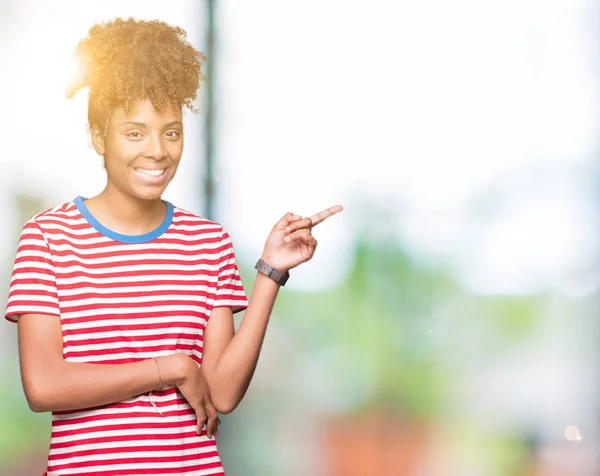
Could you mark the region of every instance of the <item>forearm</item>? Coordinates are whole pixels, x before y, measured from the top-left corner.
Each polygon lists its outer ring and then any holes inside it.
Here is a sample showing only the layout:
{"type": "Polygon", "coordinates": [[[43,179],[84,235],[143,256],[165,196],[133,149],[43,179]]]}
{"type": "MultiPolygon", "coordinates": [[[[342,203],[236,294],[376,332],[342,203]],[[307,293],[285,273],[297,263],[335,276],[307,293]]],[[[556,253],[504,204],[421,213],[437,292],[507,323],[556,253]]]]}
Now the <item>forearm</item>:
{"type": "MultiPolygon", "coordinates": [[[[238,331],[234,332],[231,327],[221,333],[216,343],[228,341],[221,345],[212,346],[212,353],[207,352],[207,358],[203,364],[203,373],[210,388],[212,402],[219,411],[226,413],[233,410],[239,403],[245,394],[256,367],[269,319],[279,288],[278,284],[265,275],[258,273],[250,302],[238,331]]],[[[311,259],[318,243],[311,233],[312,228],[331,216],[341,211],[343,207],[339,205],[322,211],[310,217],[303,218],[290,212],[285,214],[274,226],[266,241],[262,256],[263,261],[281,272],[288,271],[311,259]]]]}
{"type": "Polygon", "coordinates": [[[255,285],[246,311],[239,328],[228,345],[223,352],[213,369],[205,369],[205,376],[209,382],[213,402],[220,412],[227,413],[233,410],[239,403],[247,390],[255,370],[270,316],[280,286],[265,275],[257,273],[255,285]]]}
{"type": "Polygon", "coordinates": [[[159,371],[163,387],[175,384],[181,377],[181,354],[176,354],[157,358],[158,366],[153,358],[133,363],[119,364],[101,364],[73,363],[62,360],[48,366],[43,372],[23,379],[25,391],[30,408],[36,412],[76,410],[115,403],[159,388],[159,371]]]}

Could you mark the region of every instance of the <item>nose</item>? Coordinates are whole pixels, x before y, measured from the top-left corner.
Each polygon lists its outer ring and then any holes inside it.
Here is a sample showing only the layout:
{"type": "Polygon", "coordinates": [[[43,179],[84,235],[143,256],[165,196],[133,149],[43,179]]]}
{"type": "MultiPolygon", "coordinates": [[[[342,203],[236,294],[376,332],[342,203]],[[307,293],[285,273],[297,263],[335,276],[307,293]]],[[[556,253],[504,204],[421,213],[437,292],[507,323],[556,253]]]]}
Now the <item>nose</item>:
{"type": "Polygon", "coordinates": [[[147,152],[147,157],[155,160],[159,160],[163,159],[166,155],[166,153],[162,138],[160,136],[158,137],[153,136],[149,138],[147,152]]]}

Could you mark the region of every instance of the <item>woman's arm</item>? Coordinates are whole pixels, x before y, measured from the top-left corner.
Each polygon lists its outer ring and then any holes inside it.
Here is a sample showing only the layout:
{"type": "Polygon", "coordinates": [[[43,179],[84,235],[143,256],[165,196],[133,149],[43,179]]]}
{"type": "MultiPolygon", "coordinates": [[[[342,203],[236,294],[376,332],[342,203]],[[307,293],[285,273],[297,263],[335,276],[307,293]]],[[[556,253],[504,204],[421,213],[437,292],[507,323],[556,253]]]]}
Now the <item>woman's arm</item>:
{"type": "Polygon", "coordinates": [[[245,394],[255,370],[271,312],[280,286],[268,277],[259,272],[248,307],[237,332],[235,332],[231,308],[223,307],[213,309],[204,336],[202,370],[210,388],[212,401],[219,413],[229,413],[235,409],[245,394]]]}
{"type": "MultiPolygon", "coordinates": [[[[203,371],[211,391],[211,400],[220,413],[229,413],[235,409],[245,394],[255,370],[271,312],[280,286],[275,281],[258,272],[250,303],[238,330],[235,334],[231,308],[213,308],[204,336],[203,347],[203,371]]],[[[317,244],[311,233],[312,227],[342,210],[342,206],[336,206],[305,219],[291,213],[286,214],[274,227],[266,242],[262,259],[270,265],[283,272],[287,271],[312,258],[317,244]]]]}
{"type": "MultiPolygon", "coordinates": [[[[35,314],[24,314],[18,320],[19,348],[22,381],[26,397],[30,407],[35,412],[71,410],[93,407],[117,402],[159,388],[159,379],[157,366],[153,359],[132,363],[114,365],[78,363],[64,361],[62,354],[62,335],[59,317],[35,314]]],[[[173,385],[183,378],[183,363],[179,355],[158,358],[163,385],[173,385]]]]}
{"type": "Polygon", "coordinates": [[[216,412],[210,401],[210,395],[201,371],[193,360],[185,354],[180,353],[158,358],[123,364],[109,364],[73,363],[64,360],[62,354],[62,334],[59,317],[36,314],[25,314],[20,316],[18,323],[19,345],[19,354],[23,387],[30,407],[34,412],[65,411],[94,407],[117,402],[157,389],[159,385],[159,373],[163,387],[176,385],[195,410],[198,417],[198,432],[206,422],[209,437],[217,428],[218,424],[216,412]]]}

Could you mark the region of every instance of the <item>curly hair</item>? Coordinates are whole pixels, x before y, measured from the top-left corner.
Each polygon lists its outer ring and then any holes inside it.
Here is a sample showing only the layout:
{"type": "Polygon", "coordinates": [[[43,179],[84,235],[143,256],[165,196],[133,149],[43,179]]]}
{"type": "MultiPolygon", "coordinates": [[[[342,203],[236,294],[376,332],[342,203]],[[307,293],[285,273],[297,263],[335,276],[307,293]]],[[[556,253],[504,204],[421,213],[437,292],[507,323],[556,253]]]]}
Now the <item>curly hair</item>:
{"type": "Polygon", "coordinates": [[[109,22],[93,25],[87,36],[79,42],[75,51],[81,70],[79,76],[67,90],[67,97],[71,98],[84,88],[89,87],[88,118],[90,128],[96,125],[107,133],[109,115],[114,108],[123,106],[128,113],[130,102],[139,99],[149,99],[158,111],[168,106],[181,110],[185,106],[193,112],[197,112],[191,103],[196,97],[200,82],[204,77],[200,69],[206,58],[202,53],[194,49],[186,38],[187,34],[182,28],[171,26],[161,21],[139,21],[132,18],[125,20],[118,18],[109,22]]]}

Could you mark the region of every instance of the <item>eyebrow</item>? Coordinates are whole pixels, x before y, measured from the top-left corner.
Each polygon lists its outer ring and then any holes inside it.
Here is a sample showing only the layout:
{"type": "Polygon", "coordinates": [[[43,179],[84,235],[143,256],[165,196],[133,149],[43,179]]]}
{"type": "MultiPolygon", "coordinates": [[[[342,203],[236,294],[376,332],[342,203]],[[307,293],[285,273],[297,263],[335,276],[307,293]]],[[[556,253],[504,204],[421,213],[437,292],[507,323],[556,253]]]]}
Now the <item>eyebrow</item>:
{"type": "MultiPolygon", "coordinates": [[[[117,127],[120,127],[126,125],[133,125],[137,127],[143,128],[147,126],[148,125],[142,122],[131,121],[127,121],[127,122],[122,123],[117,127]]],[[[168,128],[172,127],[176,125],[183,125],[182,121],[172,121],[164,126],[164,128],[168,128]]]]}

